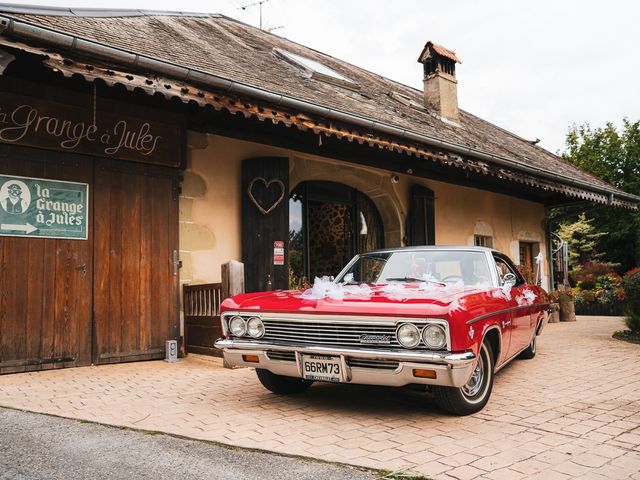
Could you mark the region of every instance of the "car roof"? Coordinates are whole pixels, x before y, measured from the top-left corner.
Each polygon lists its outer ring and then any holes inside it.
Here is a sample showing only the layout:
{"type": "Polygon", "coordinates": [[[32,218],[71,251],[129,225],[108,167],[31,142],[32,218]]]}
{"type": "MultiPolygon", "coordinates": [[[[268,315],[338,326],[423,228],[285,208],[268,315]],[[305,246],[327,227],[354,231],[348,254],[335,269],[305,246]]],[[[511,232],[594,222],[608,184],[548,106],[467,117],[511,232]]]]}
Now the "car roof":
{"type": "Polygon", "coordinates": [[[421,246],[413,246],[397,247],[380,249],[361,253],[364,254],[387,253],[409,251],[427,251],[431,250],[438,251],[466,251],[489,252],[498,254],[501,253],[489,247],[471,246],[444,246],[425,245],[421,246]]]}

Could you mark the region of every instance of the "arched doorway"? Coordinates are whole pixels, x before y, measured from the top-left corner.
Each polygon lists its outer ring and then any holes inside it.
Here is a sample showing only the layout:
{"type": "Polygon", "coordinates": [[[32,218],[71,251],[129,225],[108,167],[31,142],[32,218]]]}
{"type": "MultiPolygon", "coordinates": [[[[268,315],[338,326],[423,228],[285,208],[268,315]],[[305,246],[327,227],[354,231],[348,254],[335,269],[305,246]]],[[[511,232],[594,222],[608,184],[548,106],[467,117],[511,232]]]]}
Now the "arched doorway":
{"type": "Polygon", "coordinates": [[[295,287],[305,280],[312,282],[315,277],[336,275],[354,254],[384,247],[384,227],[378,211],[373,203],[368,197],[358,190],[339,183],[323,181],[306,181],[299,184],[291,193],[289,208],[289,266],[291,287],[295,287]]]}

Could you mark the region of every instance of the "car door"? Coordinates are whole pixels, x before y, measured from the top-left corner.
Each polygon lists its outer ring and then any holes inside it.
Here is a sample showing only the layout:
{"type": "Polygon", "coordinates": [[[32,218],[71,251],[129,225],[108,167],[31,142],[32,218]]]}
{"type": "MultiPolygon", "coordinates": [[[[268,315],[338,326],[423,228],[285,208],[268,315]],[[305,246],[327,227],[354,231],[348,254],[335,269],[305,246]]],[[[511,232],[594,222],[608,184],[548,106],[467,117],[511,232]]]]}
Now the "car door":
{"type": "Polygon", "coordinates": [[[502,285],[504,277],[507,273],[513,273],[516,277],[516,284],[509,290],[505,289],[504,292],[508,299],[510,312],[510,317],[503,322],[503,329],[509,331],[510,335],[510,339],[507,357],[508,359],[525,348],[530,343],[532,335],[531,318],[532,309],[530,299],[530,294],[526,293],[527,287],[525,280],[510,260],[505,256],[498,254],[494,254],[500,284],[502,285]]]}

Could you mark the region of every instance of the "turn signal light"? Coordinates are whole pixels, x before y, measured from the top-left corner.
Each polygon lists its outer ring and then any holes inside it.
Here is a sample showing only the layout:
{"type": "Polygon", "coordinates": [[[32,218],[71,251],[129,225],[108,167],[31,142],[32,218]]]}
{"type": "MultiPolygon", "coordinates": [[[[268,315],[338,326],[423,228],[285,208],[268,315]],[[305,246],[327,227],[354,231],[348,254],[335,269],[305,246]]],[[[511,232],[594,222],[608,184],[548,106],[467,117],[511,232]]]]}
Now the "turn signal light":
{"type": "Polygon", "coordinates": [[[259,363],[259,359],[258,355],[242,355],[242,357],[243,361],[253,363],[259,363]]]}
{"type": "Polygon", "coordinates": [[[413,369],[413,376],[416,377],[423,378],[436,379],[437,375],[436,371],[432,370],[420,369],[413,369]]]}

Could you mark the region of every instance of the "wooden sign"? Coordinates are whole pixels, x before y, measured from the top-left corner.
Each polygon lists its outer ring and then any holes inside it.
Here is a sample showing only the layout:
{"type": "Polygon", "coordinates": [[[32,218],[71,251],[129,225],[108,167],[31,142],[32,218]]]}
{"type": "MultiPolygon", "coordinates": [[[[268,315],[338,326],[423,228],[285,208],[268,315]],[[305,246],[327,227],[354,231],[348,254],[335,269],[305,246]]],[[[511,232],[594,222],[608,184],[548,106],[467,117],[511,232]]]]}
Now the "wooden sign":
{"type": "Polygon", "coordinates": [[[74,239],[87,240],[89,186],[85,183],[70,182],[26,177],[0,175],[0,236],[17,236],[74,239]]]}
{"type": "Polygon", "coordinates": [[[122,115],[100,108],[94,114],[93,110],[7,93],[0,93],[0,142],[38,147],[69,152],[101,156],[174,167],[182,166],[184,129],[184,125],[164,123],[155,119],[148,119],[122,115]]]}

